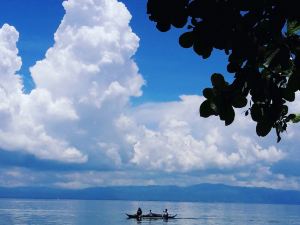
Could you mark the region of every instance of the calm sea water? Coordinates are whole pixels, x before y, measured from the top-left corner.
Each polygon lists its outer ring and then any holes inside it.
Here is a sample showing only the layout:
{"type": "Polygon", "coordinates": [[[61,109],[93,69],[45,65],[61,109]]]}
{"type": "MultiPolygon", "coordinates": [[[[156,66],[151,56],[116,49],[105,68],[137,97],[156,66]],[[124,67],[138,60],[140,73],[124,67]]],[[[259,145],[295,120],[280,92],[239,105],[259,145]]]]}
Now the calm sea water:
{"type": "Polygon", "coordinates": [[[48,225],[52,224],[67,225],[123,225],[145,224],[158,225],[237,225],[266,225],[270,224],[281,225],[300,225],[300,205],[274,205],[252,204],[232,204],[210,203],[185,203],[163,202],[145,202],[123,201],[108,201],[62,200],[28,200],[0,199],[0,225],[28,225],[48,225]],[[160,212],[167,207],[170,213],[178,214],[178,218],[169,221],[155,220],[145,220],[138,222],[132,219],[127,219],[125,213],[134,213],[139,206],[146,212],[150,209],[154,212],[160,212]]]}

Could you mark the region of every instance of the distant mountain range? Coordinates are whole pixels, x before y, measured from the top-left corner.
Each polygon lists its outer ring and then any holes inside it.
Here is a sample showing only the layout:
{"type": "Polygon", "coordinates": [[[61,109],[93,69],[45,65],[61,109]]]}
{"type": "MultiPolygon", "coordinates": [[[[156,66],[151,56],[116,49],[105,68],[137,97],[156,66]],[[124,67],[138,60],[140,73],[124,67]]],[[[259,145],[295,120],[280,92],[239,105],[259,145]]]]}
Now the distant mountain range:
{"type": "Polygon", "coordinates": [[[90,188],[78,190],[60,189],[36,187],[24,187],[8,188],[0,187],[0,198],[19,198],[42,199],[65,199],[108,200],[126,200],[149,201],[175,201],[198,202],[217,202],[240,203],[258,203],[281,204],[300,204],[300,191],[293,191],[264,188],[231,186],[220,184],[201,184],[187,187],[169,186],[128,186],[102,187],[90,188]]]}

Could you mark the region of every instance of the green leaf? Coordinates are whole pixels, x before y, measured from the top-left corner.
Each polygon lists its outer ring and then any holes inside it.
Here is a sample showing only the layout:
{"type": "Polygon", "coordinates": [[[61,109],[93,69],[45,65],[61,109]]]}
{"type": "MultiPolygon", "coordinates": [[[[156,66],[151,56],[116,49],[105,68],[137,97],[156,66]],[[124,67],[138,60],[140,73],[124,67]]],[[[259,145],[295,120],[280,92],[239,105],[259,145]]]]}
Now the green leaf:
{"type": "Polygon", "coordinates": [[[230,62],[227,66],[227,70],[229,73],[233,73],[237,72],[240,68],[240,65],[236,62],[230,62]]]}
{"type": "Polygon", "coordinates": [[[205,88],[203,91],[203,96],[208,99],[210,99],[214,97],[213,89],[211,88],[205,88]]]}
{"type": "Polygon", "coordinates": [[[229,106],[228,105],[225,109],[225,116],[224,114],[225,118],[225,125],[227,126],[229,125],[233,122],[235,117],[235,113],[233,107],[229,106]]]}
{"type": "Polygon", "coordinates": [[[183,14],[179,14],[181,15],[177,15],[176,17],[172,18],[172,25],[176,27],[177,28],[181,28],[185,26],[187,22],[187,15],[183,14]]]}
{"type": "Polygon", "coordinates": [[[300,87],[300,83],[299,79],[300,75],[298,71],[296,69],[296,72],[295,70],[289,78],[287,86],[288,91],[292,92],[296,92],[300,87]]]}
{"type": "Polygon", "coordinates": [[[204,51],[205,47],[206,49],[205,43],[201,40],[196,39],[193,45],[193,48],[196,53],[201,56],[203,55],[204,51]]]}
{"type": "Polygon", "coordinates": [[[258,136],[262,136],[263,137],[265,136],[271,131],[272,125],[270,122],[271,121],[261,121],[263,122],[258,122],[256,128],[256,132],[258,136]]]}
{"type": "Polygon", "coordinates": [[[280,51],[280,49],[278,48],[270,54],[266,59],[265,63],[264,64],[263,63],[264,67],[268,68],[270,65],[272,61],[275,57],[280,51]]]}
{"type": "Polygon", "coordinates": [[[300,114],[295,114],[295,117],[291,119],[293,123],[297,123],[300,122],[300,114]]]}
{"type": "Polygon", "coordinates": [[[290,90],[292,89],[285,88],[283,91],[283,98],[288,101],[291,102],[293,102],[295,99],[295,95],[294,91],[290,90]]]}
{"type": "Polygon", "coordinates": [[[251,116],[254,121],[261,121],[263,117],[263,110],[261,106],[257,104],[253,104],[251,108],[251,116]]]}
{"type": "Polygon", "coordinates": [[[239,95],[235,97],[232,102],[233,107],[237,108],[241,108],[246,106],[247,104],[247,98],[243,96],[239,95]]]}
{"type": "Polygon", "coordinates": [[[168,32],[166,31],[170,30],[171,26],[171,24],[166,22],[158,22],[156,26],[159,31],[164,32],[168,32]]]}
{"type": "Polygon", "coordinates": [[[227,126],[231,124],[234,120],[235,116],[235,114],[234,110],[232,106],[227,104],[220,104],[218,107],[220,120],[221,120],[225,121],[225,125],[227,126]]]}
{"type": "Polygon", "coordinates": [[[216,73],[214,73],[211,77],[211,81],[213,86],[217,88],[222,88],[226,86],[226,83],[224,79],[223,75],[216,73]]]}
{"type": "Polygon", "coordinates": [[[295,114],[290,114],[287,116],[287,120],[286,121],[288,122],[293,120],[296,116],[295,114]]]}
{"type": "Polygon", "coordinates": [[[284,105],[282,106],[281,115],[283,116],[287,115],[288,111],[288,106],[284,105]]]}
{"type": "Polygon", "coordinates": [[[200,116],[206,118],[214,114],[214,111],[211,104],[213,104],[210,101],[206,100],[200,105],[199,113],[200,111],[200,116]]]}
{"type": "Polygon", "coordinates": [[[212,45],[209,44],[207,40],[201,39],[195,39],[193,46],[194,51],[204,59],[208,58],[210,56],[213,49],[212,45]]]}
{"type": "Polygon", "coordinates": [[[187,32],[183,34],[182,34],[179,39],[179,44],[184,48],[189,48],[193,46],[194,40],[194,36],[193,32],[187,32]]]}
{"type": "Polygon", "coordinates": [[[288,20],[287,25],[287,32],[288,36],[289,36],[296,33],[296,32],[300,30],[300,21],[298,20],[288,20]]]}

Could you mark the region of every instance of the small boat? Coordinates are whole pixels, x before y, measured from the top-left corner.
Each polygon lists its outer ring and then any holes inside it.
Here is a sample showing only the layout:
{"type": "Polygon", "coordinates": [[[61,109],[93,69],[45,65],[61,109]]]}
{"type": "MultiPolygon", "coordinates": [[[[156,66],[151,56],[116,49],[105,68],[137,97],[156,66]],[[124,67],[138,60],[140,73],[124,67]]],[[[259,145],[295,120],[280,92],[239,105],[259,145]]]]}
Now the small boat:
{"type": "Polygon", "coordinates": [[[143,216],[138,216],[135,214],[126,214],[128,217],[128,219],[174,219],[177,215],[178,214],[172,215],[168,215],[168,217],[166,217],[161,214],[152,213],[152,215],[148,214],[142,215],[143,216]]]}

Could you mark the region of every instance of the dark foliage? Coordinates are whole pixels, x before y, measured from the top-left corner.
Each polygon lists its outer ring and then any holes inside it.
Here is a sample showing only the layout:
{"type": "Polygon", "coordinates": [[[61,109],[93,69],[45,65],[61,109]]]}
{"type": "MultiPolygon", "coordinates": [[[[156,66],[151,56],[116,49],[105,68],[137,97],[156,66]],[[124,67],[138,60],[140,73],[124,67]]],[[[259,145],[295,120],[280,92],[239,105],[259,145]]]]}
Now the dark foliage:
{"type": "Polygon", "coordinates": [[[147,10],[150,20],[156,22],[157,29],[163,32],[167,31],[173,26],[177,28],[187,27],[187,31],[180,36],[179,43],[183,48],[191,48],[204,59],[209,58],[214,48],[224,50],[228,57],[227,71],[233,74],[234,80],[231,84],[227,83],[222,75],[216,73],[211,76],[212,88],[203,89],[203,94],[206,99],[200,106],[200,116],[207,117],[213,115],[218,116],[228,125],[234,121],[235,113],[234,108],[241,108],[248,105],[245,115],[249,115],[257,123],[256,132],[259,136],[266,136],[274,127],[279,142],[281,138],[279,134],[286,130],[288,122],[296,119],[296,115],[288,113],[287,101],[291,102],[295,100],[295,92],[300,89],[300,40],[298,31],[300,27],[300,14],[297,0],[148,0],[147,10]],[[248,94],[251,98],[249,104],[247,98],[248,94]]]}

